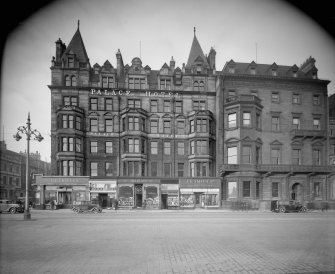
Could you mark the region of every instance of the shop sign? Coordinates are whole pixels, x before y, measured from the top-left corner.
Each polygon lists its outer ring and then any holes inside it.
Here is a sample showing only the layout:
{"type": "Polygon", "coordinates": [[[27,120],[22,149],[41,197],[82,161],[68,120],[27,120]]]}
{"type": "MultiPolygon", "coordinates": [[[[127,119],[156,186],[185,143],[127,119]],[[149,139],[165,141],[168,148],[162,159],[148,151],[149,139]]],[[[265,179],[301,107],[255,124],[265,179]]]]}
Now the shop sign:
{"type": "Polygon", "coordinates": [[[150,184],[155,183],[159,184],[159,179],[118,179],[118,183],[138,183],[142,184],[146,183],[150,184]]]}
{"type": "Polygon", "coordinates": [[[180,191],[180,193],[205,193],[205,194],[209,193],[213,193],[217,194],[219,193],[219,189],[213,189],[197,188],[181,188],[180,191]]]}
{"type": "Polygon", "coordinates": [[[38,176],[36,178],[36,184],[41,185],[87,185],[89,177],[84,177],[62,176],[54,176],[50,177],[38,176]]]}
{"type": "Polygon", "coordinates": [[[72,190],[73,189],[75,191],[86,191],[86,187],[84,186],[73,186],[72,190]]]}
{"type": "Polygon", "coordinates": [[[90,185],[90,191],[101,192],[116,192],[116,181],[108,182],[92,182],[91,180],[90,185]]]}
{"type": "Polygon", "coordinates": [[[177,184],[161,184],[161,190],[173,190],[177,191],[179,187],[179,185],[177,184]]]}
{"type": "Polygon", "coordinates": [[[179,179],[180,187],[183,188],[195,188],[193,187],[200,188],[220,188],[221,180],[222,179],[200,178],[188,178],[186,179],[179,179]]]}

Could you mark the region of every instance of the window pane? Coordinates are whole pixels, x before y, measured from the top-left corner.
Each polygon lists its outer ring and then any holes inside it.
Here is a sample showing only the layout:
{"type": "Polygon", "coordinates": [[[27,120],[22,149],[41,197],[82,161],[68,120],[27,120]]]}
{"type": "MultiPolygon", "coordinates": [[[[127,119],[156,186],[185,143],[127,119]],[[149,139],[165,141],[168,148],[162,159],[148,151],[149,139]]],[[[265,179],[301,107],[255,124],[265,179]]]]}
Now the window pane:
{"type": "Polygon", "coordinates": [[[229,128],[233,128],[237,126],[236,121],[236,113],[232,113],[228,114],[228,126],[229,128]]]}
{"type": "Polygon", "coordinates": [[[228,164],[237,164],[237,147],[229,147],[228,150],[228,164]]]}
{"type": "Polygon", "coordinates": [[[228,182],[228,198],[237,198],[237,182],[228,182]]]}

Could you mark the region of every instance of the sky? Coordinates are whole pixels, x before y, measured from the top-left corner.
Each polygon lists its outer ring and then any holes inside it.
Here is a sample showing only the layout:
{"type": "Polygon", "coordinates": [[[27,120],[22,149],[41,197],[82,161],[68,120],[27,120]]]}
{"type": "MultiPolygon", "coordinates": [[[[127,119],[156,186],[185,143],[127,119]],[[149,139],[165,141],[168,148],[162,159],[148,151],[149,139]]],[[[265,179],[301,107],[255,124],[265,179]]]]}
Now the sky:
{"type": "Polygon", "coordinates": [[[304,12],[281,0],[186,0],[182,1],[172,0],[95,0],[57,0],[37,10],[5,36],[1,61],[1,140],[5,140],[8,149],[18,152],[26,150],[27,144],[25,137],[18,142],[13,138],[19,126],[26,126],[27,118],[29,111],[33,130],[37,129],[45,139],[41,142],[30,141],[30,152],[40,151],[42,160],[50,161],[51,145],[50,131],[51,123],[51,95],[48,86],[51,82],[51,61],[55,53],[55,42],[60,38],[67,46],[74,35],[80,19],[80,30],[91,66],[97,63],[101,66],[107,59],[116,68],[116,52],[120,49],[125,64],[130,64],[133,57],[140,57],[144,66],[149,65],[151,69],[158,70],[173,57],[178,67],[187,62],[194,34],[193,30],[196,26],[196,35],[204,53],[208,54],[212,46],[216,51],[216,69],[221,71],[227,61],[232,59],[236,62],[254,62],[263,64],[294,65],[300,66],[310,56],[315,58],[319,78],[332,81],[328,86],[328,94],[335,94],[335,40],[328,32],[304,12]]]}

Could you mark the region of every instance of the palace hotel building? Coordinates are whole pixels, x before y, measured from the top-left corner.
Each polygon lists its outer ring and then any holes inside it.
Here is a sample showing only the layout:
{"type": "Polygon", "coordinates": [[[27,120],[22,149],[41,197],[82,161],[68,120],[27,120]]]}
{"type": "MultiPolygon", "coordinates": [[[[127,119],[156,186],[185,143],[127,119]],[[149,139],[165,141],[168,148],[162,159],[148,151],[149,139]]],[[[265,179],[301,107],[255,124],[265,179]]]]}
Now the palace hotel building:
{"type": "Polygon", "coordinates": [[[56,53],[51,66],[51,100],[52,176],[41,176],[37,178],[37,195],[41,208],[52,199],[65,207],[80,201],[89,201],[100,204],[104,208],[109,208],[116,199],[120,208],[164,209],[177,208],[230,208],[238,201],[248,202],[249,208],[266,210],[271,208],[271,201],[282,200],[295,200],[303,202],[317,201],[330,203],[335,201],[335,186],[331,178],[335,171],[335,167],[329,164],[328,108],[327,81],[318,79],[315,61],[311,56],[300,67],[272,64],[242,63],[231,60],[225,64],[222,70],[216,70],[216,52],[213,48],[205,55],[197,39],[195,32],[187,62],[176,68],[173,58],[158,70],[152,69],[137,57],[133,58],[130,64],[124,64],[121,51],[117,50],[115,66],[106,59],[105,64],[91,66],[78,25],[78,29],[67,47],[60,39],[56,42],[56,53]]]}

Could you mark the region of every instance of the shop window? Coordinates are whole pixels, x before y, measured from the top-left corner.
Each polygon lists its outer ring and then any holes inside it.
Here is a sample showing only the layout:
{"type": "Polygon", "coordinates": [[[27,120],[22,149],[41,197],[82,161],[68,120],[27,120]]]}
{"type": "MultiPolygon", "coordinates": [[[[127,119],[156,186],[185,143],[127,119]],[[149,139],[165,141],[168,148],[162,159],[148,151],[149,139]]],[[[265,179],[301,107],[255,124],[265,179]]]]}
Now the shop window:
{"type": "Polygon", "coordinates": [[[90,144],[90,153],[97,153],[98,151],[98,142],[96,141],[91,141],[90,144]]]}
{"type": "Polygon", "coordinates": [[[158,120],[150,120],[150,132],[153,133],[158,133],[158,120]]]}
{"type": "Polygon", "coordinates": [[[237,148],[236,146],[232,146],[227,148],[227,152],[228,156],[227,161],[228,164],[237,164],[237,148]]]}
{"type": "Polygon", "coordinates": [[[177,121],[177,134],[183,135],[184,133],[185,135],[185,122],[183,121],[177,121]]]}
{"type": "Polygon", "coordinates": [[[106,98],[105,101],[105,110],[110,111],[114,110],[113,109],[113,100],[110,98],[106,98]]]}
{"type": "Polygon", "coordinates": [[[184,177],[184,163],[178,163],[178,175],[179,179],[180,177],[184,177]]]}
{"type": "Polygon", "coordinates": [[[153,155],[157,155],[158,153],[158,141],[151,141],[151,154],[153,155]]]}
{"type": "Polygon", "coordinates": [[[113,142],[111,141],[106,141],[105,144],[105,153],[108,154],[112,154],[113,152],[113,142]]]}
{"type": "Polygon", "coordinates": [[[237,126],[237,114],[235,113],[229,113],[228,116],[228,128],[236,128],[237,126]]]}
{"type": "Polygon", "coordinates": [[[93,132],[98,132],[98,119],[96,118],[91,118],[90,121],[90,131],[93,132]]]}
{"type": "Polygon", "coordinates": [[[237,182],[228,182],[228,198],[237,198],[237,182]]]}
{"type": "Polygon", "coordinates": [[[277,182],[272,182],[272,197],[274,198],[278,198],[279,196],[279,183],[277,182]]]}
{"type": "Polygon", "coordinates": [[[280,149],[276,148],[272,148],[271,151],[271,164],[278,165],[281,163],[281,154],[280,149]]]}
{"type": "Polygon", "coordinates": [[[150,112],[153,113],[158,113],[158,101],[156,100],[150,100],[150,112]]]}
{"type": "Polygon", "coordinates": [[[185,149],[184,145],[185,146],[184,142],[178,142],[177,145],[177,154],[180,155],[185,155],[185,149]]]}
{"type": "Polygon", "coordinates": [[[91,162],[90,165],[90,176],[98,176],[98,163],[96,162],[91,162]]]}

